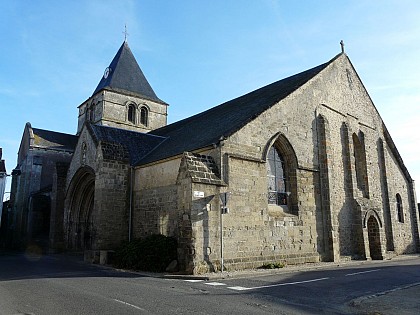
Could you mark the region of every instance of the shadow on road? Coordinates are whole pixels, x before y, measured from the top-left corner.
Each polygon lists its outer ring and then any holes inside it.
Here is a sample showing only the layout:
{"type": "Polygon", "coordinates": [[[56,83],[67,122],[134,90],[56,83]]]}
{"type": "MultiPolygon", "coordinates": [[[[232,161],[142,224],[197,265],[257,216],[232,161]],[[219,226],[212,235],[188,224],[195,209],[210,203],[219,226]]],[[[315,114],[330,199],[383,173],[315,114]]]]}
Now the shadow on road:
{"type": "Polygon", "coordinates": [[[104,266],[85,263],[82,255],[60,254],[45,255],[39,252],[0,252],[0,281],[5,281],[31,279],[54,278],[94,277],[108,277],[131,278],[137,278],[146,277],[146,275],[133,272],[118,270],[104,266]]]}
{"type": "MultiPolygon", "coordinates": [[[[235,301],[232,314],[241,309],[248,310],[256,308],[254,314],[270,313],[277,314],[417,314],[420,307],[419,295],[420,291],[420,260],[416,258],[403,261],[388,261],[323,267],[309,270],[304,266],[300,269],[285,268],[274,273],[263,273],[247,271],[229,279],[220,279],[226,286],[216,290],[204,283],[194,284],[175,280],[161,279],[168,282],[153,282],[153,288],[157,286],[167,294],[175,294],[176,300],[181,297],[198,302],[205,301],[205,305],[219,305],[225,301],[235,301]],[[232,287],[241,288],[235,291],[232,287]]],[[[47,255],[32,252],[22,253],[10,253],[0,253],[0,282],[6,282],[23,280],[57,278],[121,278],[132,279],[148,277],[150,275],[118,270],[103,266],[85,263],[82,256],[65,254],[47,255]]],[[[144,294],[144,290],[139,290],[141,284],[137,282],[135,291],[144,294]]]]}

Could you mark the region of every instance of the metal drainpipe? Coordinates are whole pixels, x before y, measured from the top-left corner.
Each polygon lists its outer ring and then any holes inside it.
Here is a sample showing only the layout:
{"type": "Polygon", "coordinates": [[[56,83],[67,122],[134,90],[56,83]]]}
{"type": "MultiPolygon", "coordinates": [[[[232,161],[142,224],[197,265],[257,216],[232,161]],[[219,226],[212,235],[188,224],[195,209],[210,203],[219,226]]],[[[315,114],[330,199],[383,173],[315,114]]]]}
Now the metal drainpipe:
{"type": "Polygon", "coordinates": [[[133,174],[134,174],[133,170],[133,166],[130,166],[130,190],[129,207],[129,211],[128,238],[129,242],[131,242],[132,228],[132,218],[133,194],[133,190],[134,178],[133,174]]]}
{"type": "MultiPolygon", "coordinates": [[[[223,232],[223,216],[222,209],[220,206],[219,210],[220,218],[219,220],[220,224],[220,249],[221,269],[222,274],[224,270],[224,256],[223,249],[224,251],[223,232]]],[[[224,181],[224,172],[223,157],[222,148],[224,144],[224,139],[223,135],[220,139],[218,144],[220,152],[220,176],[222,181],[224,181]]],[[[219,189],[219,193],[220,195],[220,191],[219,189]]],[[[222,206],[224,206],[223,203],[222,206]]]]}

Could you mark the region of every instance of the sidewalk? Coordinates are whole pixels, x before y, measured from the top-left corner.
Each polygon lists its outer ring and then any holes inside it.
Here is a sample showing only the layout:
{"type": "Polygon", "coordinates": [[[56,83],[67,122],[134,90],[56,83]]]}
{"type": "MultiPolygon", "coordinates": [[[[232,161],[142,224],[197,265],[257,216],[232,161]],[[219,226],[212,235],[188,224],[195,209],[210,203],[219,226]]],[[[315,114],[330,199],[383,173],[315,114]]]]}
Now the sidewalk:
{"type": "MultiPolygon", "coordinates": [[[[288,265],[282,268],[274,269],[251,269],[235,271],[215,272],[208,273],[197,275],[171,274],[161,274],[161,277],[176,279],[190,279],[213,280],[218,280],[236,278],[246,278],[274,274],[282,274],[308,271],[315,270],[338,268],[366,265],[380,265],[387,261],[391,261],[415,259],[420,259],[420,254],[411,254],[407,255],[402,255],[394,257],[392,260],[355,260],[343,262],[327,262],[311,263],[295,265],[288,265]]],[[[418,314],[420,314],[419,310],[418,314]]]]}
{"type": "Polygon", "coordinates": [[[350,311],[353,309],[359,314],[380,315],[409,315],[420,314],[420,282],[403,287],[375,294],[374,295],[361,297],[350,302],[348,306],[350,311]]]}
{"type": "MultiPolygon", "coordinates": [[[[371,295],[360,297],[351,301],[347,305],[343,305],[343,311],[349,314],[368,315],[415,315],[420,314],[420,281],[416,283],[371,295]]],[[[161,276],[165,278],[190,279],[215,280],[256,277],[259,276],[274,274],[281,274],[310,271],[312,270],[331,269],[365,265],[379,266],[387,261],[376,261],[351,261],[340,263],[333,263],[325,262],[313,264],[297,265],[287,266],[280,269],[271,269],[267,270],[263,269],[210,273],[195,276],[189,275],[162,274],[161,276]]],[[[416,259],[420,259],[420,254],[414,254],[412,255],[403,255],[395,257],[389,261],[416,259]]]]}

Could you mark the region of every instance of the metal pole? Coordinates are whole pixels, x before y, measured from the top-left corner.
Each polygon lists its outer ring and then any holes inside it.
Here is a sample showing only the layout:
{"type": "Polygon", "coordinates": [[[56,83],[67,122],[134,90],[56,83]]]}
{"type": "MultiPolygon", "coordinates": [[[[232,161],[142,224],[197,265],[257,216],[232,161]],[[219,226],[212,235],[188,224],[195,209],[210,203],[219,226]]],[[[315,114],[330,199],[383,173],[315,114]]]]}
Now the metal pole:
{"type": "Polygon", "coordinates": [[[220,210],[220,237],[221,255],[221,271],[222,273],[224,269],[223,252],[223,207],[224,207],[222,202],[222,206],[220,210]]]}

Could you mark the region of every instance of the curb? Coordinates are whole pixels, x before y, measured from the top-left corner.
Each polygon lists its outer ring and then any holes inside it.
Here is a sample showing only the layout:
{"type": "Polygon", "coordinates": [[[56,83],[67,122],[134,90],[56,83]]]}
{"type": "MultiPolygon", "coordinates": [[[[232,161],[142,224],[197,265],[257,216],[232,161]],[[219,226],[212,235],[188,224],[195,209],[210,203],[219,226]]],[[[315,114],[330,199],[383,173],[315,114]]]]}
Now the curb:
{"type": "Polygon", "coordinates": [[[357,260],[341,262],[324,262],[313,264],[290,265],[283,268],[273,269],[251,269],[235,271],[216,272],[199,275],[167,274],[155,274],[155,276],[167,279],[201,280],[207,281],[212,280],[232,279],[256,277],[264,275],[277,274],[282,274],[320,270],[330,268],[338,268],[352,266],[357,266],[373,264],[374,265],[380,265],[383,263],[392,261],[418,259],[420,258],[420,254],[412,254],[410,255],[402,255],[396,256],[391,259],[383,260],[357,260]]]}

